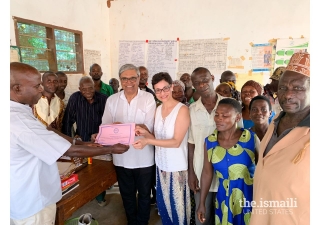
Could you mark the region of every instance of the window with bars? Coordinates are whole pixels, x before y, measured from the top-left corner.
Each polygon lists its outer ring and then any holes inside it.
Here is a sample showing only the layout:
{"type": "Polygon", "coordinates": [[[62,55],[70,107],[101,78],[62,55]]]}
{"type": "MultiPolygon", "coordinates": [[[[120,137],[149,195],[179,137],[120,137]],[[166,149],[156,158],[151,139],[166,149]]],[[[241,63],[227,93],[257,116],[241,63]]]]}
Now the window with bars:
{"type": "Polygon", "coordinates": [[[41,23],[20,18],[14,17],[16,40],[17,46],[19,46],[21,50],[21,56],[22,62],[33,66],[41,72],[48,71],[54,71],[52,72],[61,71],[71,73],[84,73],[83,64],[82,32],[46,24],[41,23]]]}

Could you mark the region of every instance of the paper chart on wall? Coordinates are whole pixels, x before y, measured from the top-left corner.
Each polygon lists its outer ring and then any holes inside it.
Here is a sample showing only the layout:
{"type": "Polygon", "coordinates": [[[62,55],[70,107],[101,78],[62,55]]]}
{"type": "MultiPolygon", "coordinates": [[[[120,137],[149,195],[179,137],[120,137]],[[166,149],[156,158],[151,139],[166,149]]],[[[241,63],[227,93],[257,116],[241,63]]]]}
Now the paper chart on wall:
{"type": "Polygon", "coordinates": [[[101,52],[96,50],[92,50],[84,49],[84,63],[85,61],[84,68],[84,73],[85,75],[89,75],[90,70],[90,66],[95,63],[99,64],[101,67],[101,52]]]}
{"type": "Polygon", "coordinates": [[[180,40],[179,47],[179,65],[178,74],[180,77],[183,73],[187,73],[191,74],[194,69],[198,67],[205,67],[214,75],[215,79],[214,86],[216,87],[219,81],[222,72],[226,70],[227,54],[227,47],[228,43],[227,39],[218,38],[220,39],[209,39],[187,40],[180,40]]]}
{"type": "Polygon", "coordinates": [[[146,65],[145,64],[145,41],[122,40],[121,40],[119,42],[119,58],[118,62],[119,70],[122,65],[130,63],[131,64],[135,65],[137,67],[146,65]]]}
{"type": "Polygon", "coordinates": [[[147,64],[146,66],[148,70],[149,76],[148,83],[150,84],[153,75],[160,72],[166,72],[170,74],[173,80],[177,79],[176,78],[177,45],[177,41],[175,40],[149,40],[148,43],[147,60],[147,64]]]}
{"type": "Polygon", "coordinates": [[[274,63],[274,68],[276,68],[280,66],[284,66],[286,67],[289,62],[292,55],[297,52],[309,52],[309,39],[305,38],[300,38],[298,39],[278,39],[277,42],[276,47],[276,51],[274,63]]]}
{"type": "Polygon", "coordinates": [[[273,47],[272,44],[268,43],[264,43],[266,44],[256,44],[252,45],[251,51],[252,57],[252,70],[253,72],[270,71],[272,67],[272,51],[273,47]]]}

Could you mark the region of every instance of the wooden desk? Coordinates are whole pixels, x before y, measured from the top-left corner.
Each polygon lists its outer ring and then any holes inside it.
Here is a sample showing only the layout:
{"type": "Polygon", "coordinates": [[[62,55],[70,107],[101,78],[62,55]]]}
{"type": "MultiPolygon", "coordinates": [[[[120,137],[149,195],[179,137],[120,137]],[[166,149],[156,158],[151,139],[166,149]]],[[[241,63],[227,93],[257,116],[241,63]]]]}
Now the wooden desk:
{"type": "Polygon", "coordinates": [[[78,172],[77,172],[79,179],[79,186],[75,189],[69,193],[62,197],[62,198],[57,204],[56,220],[55,223],[57,225],[64,225],[65,220],[72,216],[73,213],[78,209],[93,199],[105,190],[106,190],[117,182],[116,172],[112,161],[108,161],[98,160],[93,159],[93,162],[78,172]]]}

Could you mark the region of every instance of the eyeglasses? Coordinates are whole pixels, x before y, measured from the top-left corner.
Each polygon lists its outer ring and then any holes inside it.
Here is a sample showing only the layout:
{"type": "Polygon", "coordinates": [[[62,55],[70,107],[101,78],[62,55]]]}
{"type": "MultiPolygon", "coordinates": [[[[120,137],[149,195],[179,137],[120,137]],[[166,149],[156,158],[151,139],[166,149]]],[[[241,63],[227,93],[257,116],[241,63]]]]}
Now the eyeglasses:
{"type": "Polygon", "coordinates": [[[171,86],[172,85],[167,85],[169,86],[166,86],[161,89],[155,89],[155,93],[158,94],[159,94],[163,91],[164,92],[168,92],[170,90],[171,86]]]}
{"type": "Polygon", "coordinates": [[[133,77],[129,78],[125,77],[121,77],[123,78],[120,78],[122,82],[127,83],[128,81],[133,82],[135,82],[136,81],[138,77],[133,77]]]}

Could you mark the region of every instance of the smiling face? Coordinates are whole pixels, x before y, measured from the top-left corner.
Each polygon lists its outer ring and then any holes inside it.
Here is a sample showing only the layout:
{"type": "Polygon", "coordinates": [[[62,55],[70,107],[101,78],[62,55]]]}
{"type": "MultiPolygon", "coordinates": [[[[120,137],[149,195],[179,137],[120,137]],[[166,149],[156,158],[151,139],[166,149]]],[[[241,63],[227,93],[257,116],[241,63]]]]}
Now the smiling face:
{"type": "Polygon", "coordinates": [[[255,123],[253,124],[268,124],[269,122],[269,117],[270,117],[272,112],[268,104],[265,100],[261,99],[256,99],[258,100],[254,100],[251,104],[250,115],[251,120],[255,123]]]}
{"type": "Polygon", "coordinates": [[[242,86],[241,93],[241,99],[243,104],[247,106],[249,106],[251,99],[258,95],[258,93],[256,89],[254,87],[250,86],[244,86],[243,88],[242,86]]]}
{"type": "Polygon", "coordinates": [[[183,101],[185,98],[185,94],[183,88],[179,85],[175,85],[177,86],[173,86],[172,97],[176,100],[180,102],[184,102],[183,101]]]}
{"type": "Polygon", "coordinates": [[[68,83],[68,79],[67,76],[62,75],[58,75],[58,87],[57,91],[64,91],[68,83]]]}
{"type": "Polygon", "coordinates": [[[131,70],[126,70],[120,74],[120,78],[121,86],[123,89],[125,93],[125,94],[129,94],[129,95],[137,93],[139,86],[139,77],[134,69],[129,69],[131,70]]]}
{"type": "Polygon", "coordinates": [[[171,99],[172,97],[172,92],[173,90],[172,85],[171,85],[167,82],[164,80],[160,80],[156,85],[155,83],[154,88],[157,99],[161,101],[161,102],[165,102],[171,99]]]}
{"type": "Polygon", "coordinates": [[[58,79],[57,75],[53,74],[51,74],[43,76],[43,82],[42,80],[43,85],[44,91],[43,90],[44,93],[53,94],[57,91],[58,87],[58,79]]]}
{"type": "Polygon", "coordinates": [[[211,74],[204,70],[200,70],[198,71],[193,73],[191,79],[192,77],[192,82],[194,86],[194,87],[200,96],[203,97],[209,96],[210,94],[214,92],[213,81],[211,74]]]}
{"type": "Polygon", "coordinates": [[[279,82],[278,93],[278,97],[280,105],[285,112],[289,114],[303,113],[310,109],[310,81],[308,77],[296,72],[290,71],[286,71],[281,77],[279,82]]]}
{"type": "Polygon", "coordinates": [[[93,97],[95,92],[94,85],[93,81],[89,80],[84,80],[84,81],[80,83],[80,85],[79,89],[82,95],[86,98],[89,103],[93,102],[93,97]]]}
{"type": "Polygon", "coordinates": [[[221,84],[217,86],[216,91],[216,92],[222,96],[227,97],[232,97],[231,90],[229,86],[230,85],[225,84],[221,84]]]}
{"type": "Polygon", "coordinates": [[[219,132],[224,131],[226,131],[232,129],[236,127],[236,123],[240,120],[241,116],[241,114],[236,111],[231,105],[227,104],[219,104],[217,107],[216,112],[215,110],[214,120],[216,124],[216,128],[219,132]]]}

